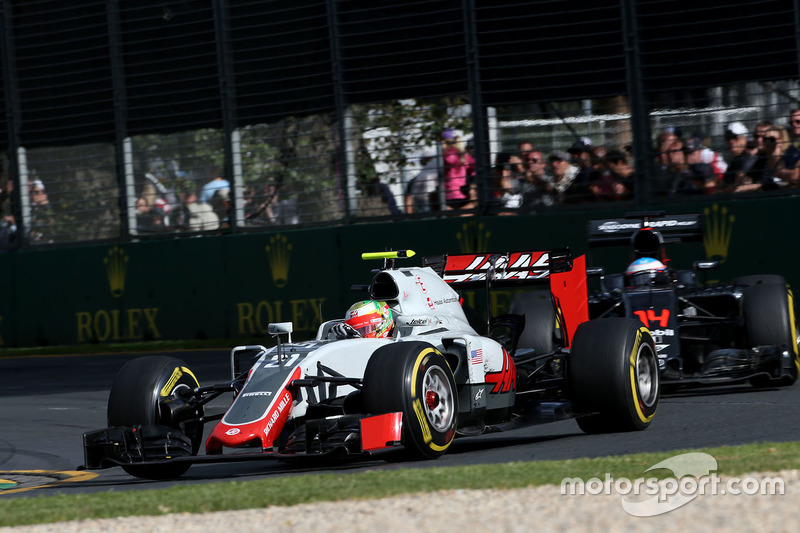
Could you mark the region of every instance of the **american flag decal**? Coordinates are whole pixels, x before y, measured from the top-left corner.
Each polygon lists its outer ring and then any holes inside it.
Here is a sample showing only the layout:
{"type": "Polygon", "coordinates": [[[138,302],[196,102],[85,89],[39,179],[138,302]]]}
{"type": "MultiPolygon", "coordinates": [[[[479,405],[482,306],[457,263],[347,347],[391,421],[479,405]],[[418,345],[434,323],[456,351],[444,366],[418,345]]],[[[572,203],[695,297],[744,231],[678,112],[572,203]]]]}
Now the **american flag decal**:
{"type": "Polygon", "coordinates": [[[471,361],[473,365],[483,364],[483,356],[482,349],[478,349],[476,350],[472,350],[471,353],[471,361]]]}

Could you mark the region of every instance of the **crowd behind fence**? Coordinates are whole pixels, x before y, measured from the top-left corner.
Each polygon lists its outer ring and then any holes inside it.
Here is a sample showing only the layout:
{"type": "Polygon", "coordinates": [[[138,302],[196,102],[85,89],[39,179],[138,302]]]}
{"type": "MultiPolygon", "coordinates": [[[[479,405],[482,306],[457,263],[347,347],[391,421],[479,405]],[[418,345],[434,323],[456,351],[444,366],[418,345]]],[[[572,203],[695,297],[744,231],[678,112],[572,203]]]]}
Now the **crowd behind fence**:
{"type": "MultiPolygon", "coordinates": [[[[703,59],[716,58],[717,71],[695,78],[689,53],[686,78],[655,91],[656,74],[674,67],[652,47],[664,42],[639,36],[645,27],[660,36],[673,22],[660,23],[659,9],[685,10],[684,16],[715,16],[712,7],[691,9],[667,2],[601,2],[593,8],[594,20],[569,1],[540,4],[554,15],[583,17],[581,25],[540,28],[544,32],[581,33],[570,48],[553,36],[547,58],[521,66],[514,62],[541,43],[536,32],[509,31],[502,42],[495,36],[505,20],[532,24],[539,2],[415,1],[388,14],[366,4],[328,0],[307,13],[282,2],[142,2],[135,5],[107,0],[104,18],[50,0],[2,1],[4,136],[0,247],[13,248],[103,240],[139,239],[350,223],[354,221],[485,215],[509,216],[566,209],[667,204],[712,195],[779,195],[800,193],[800,89],[797,82],[797,41],[782,60],[793,68],[780,76],[753,70],[742,52],[690,48],[703,59]],[[452,21],[434,30],[448,33],[445,47],[429,36],[411,39],[408,31],[371,47],[388,20],[425,33],[433,28],[415,15],[426,9],[452,21]],[[607,43],[605,63],[571,75],[562,69],[593,52],[592,43],[607,43]],[[541,80],[527,75],[526,69],[552,69],[554,79],[572,81],[542,93],[541,80]],[[45,55],[36,34],[53,46],[73,49],[73,60],[45,55]],[[71,23],[70,29],[43,24],[36,14],[71,23]],[[267,16],[279,14],[295,24],[281,29],[267,16]],[[149,125],[144,118],[156,107],[160,115],[149,125]],[[304,27],[315,36],[306,41],[297,36],[304,27]],[[55,63],[67,79],[47,70],[55,63]],[[330,70],[314,70],[316,62],[328,64],[330,70]],[[731,71],[741,72],[740,81],[731,82],[731,71]],[[497,74],[503,64],[515,68],[497,74]],[[53,129],[43,126],[51,114],[53,129]],[[256,86],[265,88],[261,103],[256,86]]],[[[794,14],[792,2],[761,2],[766,15],[794,14]]],[[[793,19],[766,17],[775,36],[794,29],[793,19]]],[[[753,2],[740,2],[729,9],[754,10],[753,2]]],[[[740,33],[739,22],[727,20],[731,36],[740,33]]],[[[751,31],[758,33],[761,18],[751,17],[751,31]]],[[[671,50],[682,54],[686,45],[674,41],[671,50]]]]}

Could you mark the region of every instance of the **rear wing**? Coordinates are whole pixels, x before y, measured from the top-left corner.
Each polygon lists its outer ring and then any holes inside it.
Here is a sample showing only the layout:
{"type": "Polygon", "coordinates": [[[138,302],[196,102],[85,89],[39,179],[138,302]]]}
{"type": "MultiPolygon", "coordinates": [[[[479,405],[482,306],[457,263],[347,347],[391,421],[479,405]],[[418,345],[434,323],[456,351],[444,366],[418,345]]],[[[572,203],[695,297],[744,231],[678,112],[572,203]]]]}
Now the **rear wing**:
{"type": "Polygon", "coordinates": [[[589,244],[593,246],[606,246],[630,244],[633,236],[637,231],[648,228],[661,234],[664,238],[664,243],[676,243],[691,240],[701,240],[703,236],[703,225],[702,214],[688,214],[666,215],[662,212],[634,212],[625,214],[624,218],[595,220],[589,221],[588,226],[589,244]]]}
{"type": "MultiPolygon", "coordinates": [[[[561,329],[564,347],[569,347],[573,336],[578,326],[588,320],[588,309],[585,256],[573,257],[569,249],[559,249],[544,251],[445,255],[423,258],[423,266],[430,267],[455,289],[486,288],[487,309],[491,308],[489,301],[489,287],[511,287],[535,284],[548,285],[556,312],[557,328],[561,329]]],[[[491,317],[487,324],[491,330],[491,317]]]]}
{"type": "Polygon", "coordinates": [[[516,286],[539,284],[548,284],[551,273],[566,272],[572,270],[573,258],[569,249],[559,249],[558,250],[491,253],[451,254],[432,256],[423,258],[423,266],[431,267],[443,280],[455,289],[466,289],[487,287],[487,278],[491,287],[516,286]]]}

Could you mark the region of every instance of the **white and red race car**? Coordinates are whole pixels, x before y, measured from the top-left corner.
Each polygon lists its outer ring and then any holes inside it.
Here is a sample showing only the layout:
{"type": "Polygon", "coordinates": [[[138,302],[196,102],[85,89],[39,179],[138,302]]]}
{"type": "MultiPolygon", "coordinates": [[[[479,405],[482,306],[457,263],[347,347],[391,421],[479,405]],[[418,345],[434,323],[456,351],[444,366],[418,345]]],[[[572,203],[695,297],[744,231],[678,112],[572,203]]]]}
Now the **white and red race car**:
{"type": "Polygon", "coordinates": [[[322,323],[314,340],[291,342],[291,323],[270,324],[269,330],[278,340],[276,347],[238,346],[231,351],[232,381],[203,387],[185,362],[169,356],[144,356],[127,362],[115,377],[108,403],[108,428],[84,433],[85,468],[97,469],[120,466],[133,476],[154,479],[180,477],[192,463],[267,458],[295,458],[333,454],[349,455],[402,454],[418,458],[436,458],[445,453],[455,438],[574,417],[585,432],[645,429],[653,420],[659,401],[658,363],[652,336],[639,320],[627,318],[588,320],[585,257],[573,258],[567,250],[447,255],[424,258],[422,266],[394,268],[395,259],[414,255],[410,250],[363,255],[385,261],[368,286],[370,299],[389,303],[396,324],[391,338],[336,338],[331,330],[339,320],[322,323]],[[486,288],[532,284],[550,289],[522,294],[508,315],[489,318],[482,334],[469,325],[457,289],[486,288]],[[233,392],[233,401],[223,414],[205,414],[204,405],[226,392],[233,392]],[[205,453],[200,453],[206,422],[217,421],[205,441],[205,453]],[[255,362],[240,370],[241,361],[249,357],[255,362]]]}

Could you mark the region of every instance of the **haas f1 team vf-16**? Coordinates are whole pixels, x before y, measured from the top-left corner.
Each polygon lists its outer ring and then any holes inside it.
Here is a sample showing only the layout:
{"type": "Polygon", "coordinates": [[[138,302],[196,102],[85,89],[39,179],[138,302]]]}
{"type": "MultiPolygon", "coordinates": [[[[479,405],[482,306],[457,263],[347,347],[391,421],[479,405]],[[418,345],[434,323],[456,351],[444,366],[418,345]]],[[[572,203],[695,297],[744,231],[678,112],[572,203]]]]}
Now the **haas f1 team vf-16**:
{"type": "Polygon", "coordinates": [[[369,298],[392,311],[393,331],[386,338],[340,337],[343,319],[322,323],[313,341],[291,342],[292,323],[270,323],[268,331],[278,338],[276,347],[240,346],[231,351],[231,382],[201,386],[186,362],[172,357],[148,356],[126,362],[114,379],[108,403],[108,428],[84,433],[85,468],[96,469],[120,466],[132,476],[157,479],[180,476],[193,463],[271,458],[284,459],[327,455],[354,456],[386,453],[417,458],[436,458],[445,453],[455,438],[574,417],[585,432],[640,430],[651,424],[659,402],[659,379],[655,344],[648,329],[636,318],[588,319],[585,257],[574,257],[566,250],[492,254],[445,255],[425,258],[421,267],[394,268],[396,258],[414,255],[409,251],[364,254],[385,261],[368,286],[369,298]],[[491,287],[512,287],[530,283],[549,287],[547,305],[518,309],[518,313],[488,318],[483,334],[470,326],[456,289],[486,288],[487,299],[491,287]],[[226,392],[233,392],[233,401],[223,414],[206,414],[204,405],[226,392]],[[516,347],[522,334],[539,341],[537,349],[516,347]],[[201,452],[205,423],[216,421],[201,452]],[[250,356],[247,368],[238,368],[250,356]]]}
{"type": "Polygon", "coordinates": [[[703,236],[702,217],[697,214],[665,215],[660,212],[629,213],[625,218],[613,220],[595,220],[589,222],[589,243],[593,246],[622,244],[633,248],[632,261],[625,272],[602,276],[600,290],[589,292],[590,317],[626,316],[639,318],[651,330],[657,346],[662,384],[671,386],[712,385],[727,382],[748,381],[757,387],[791,385],[797,380],[800,366],[793,294],[783,277],[776,274],[746,275],[729,282],[700,283],[705,271],[717,268],[717,261],[696,261],[690,270],[671,269],[665,250],[666,244],[699,239],[703,236]]]}

